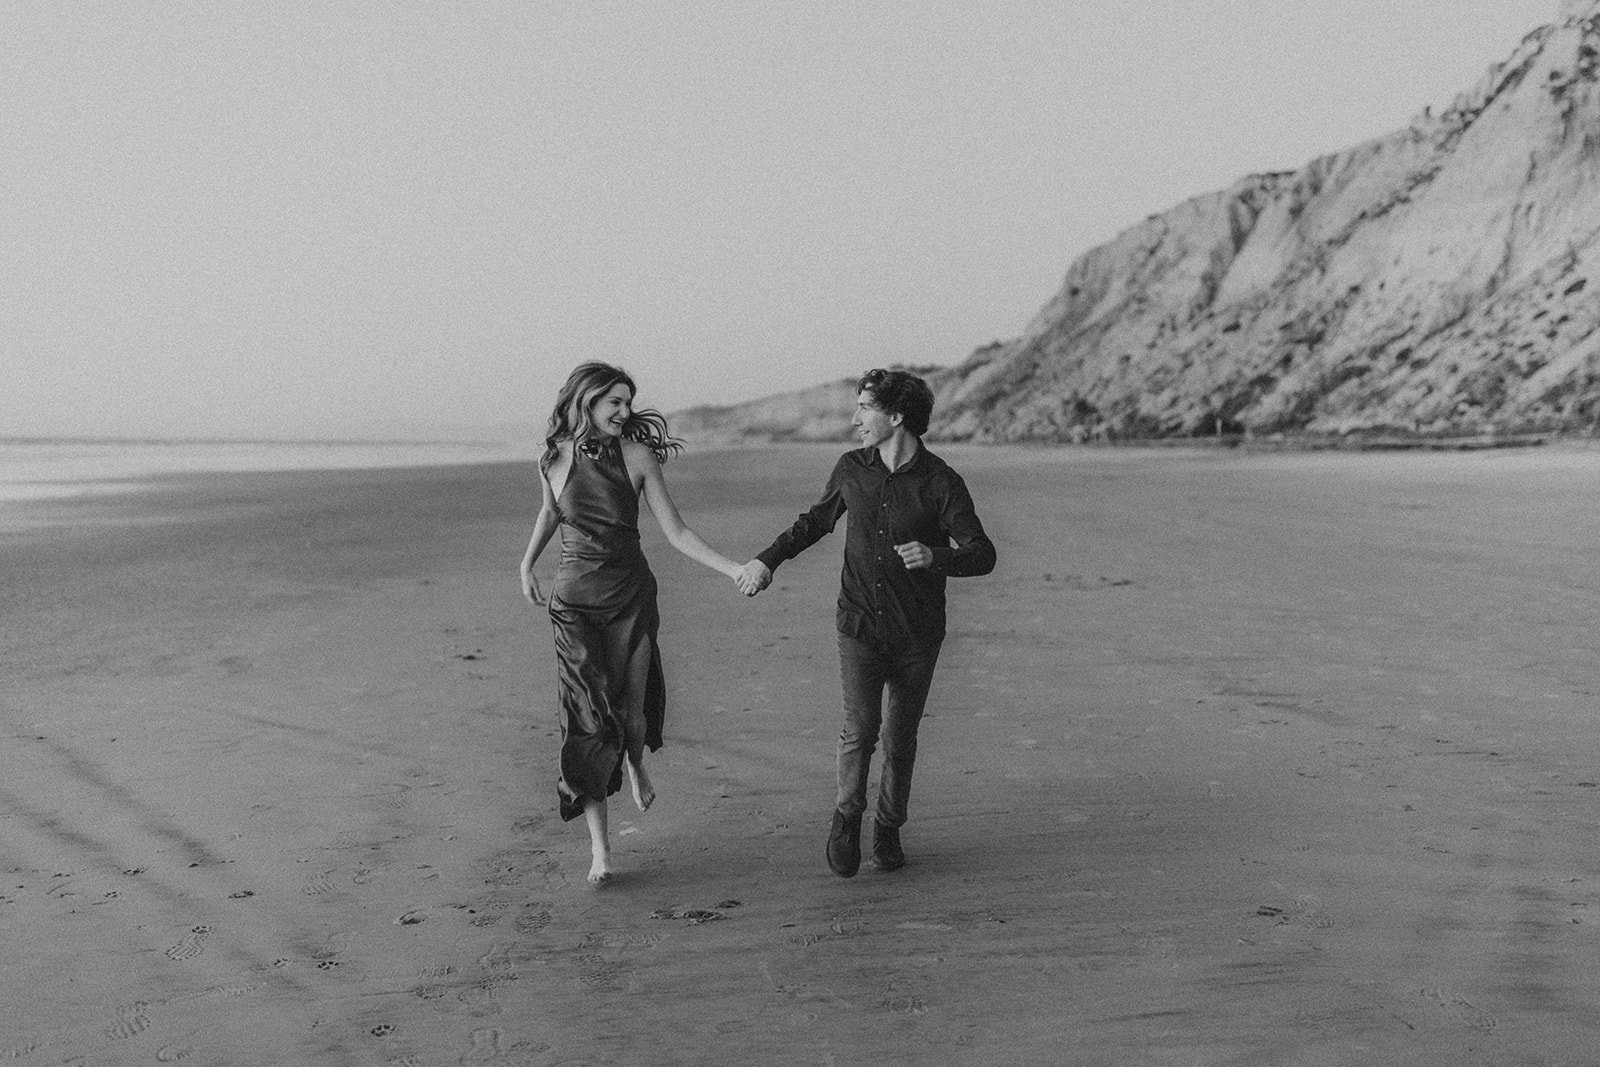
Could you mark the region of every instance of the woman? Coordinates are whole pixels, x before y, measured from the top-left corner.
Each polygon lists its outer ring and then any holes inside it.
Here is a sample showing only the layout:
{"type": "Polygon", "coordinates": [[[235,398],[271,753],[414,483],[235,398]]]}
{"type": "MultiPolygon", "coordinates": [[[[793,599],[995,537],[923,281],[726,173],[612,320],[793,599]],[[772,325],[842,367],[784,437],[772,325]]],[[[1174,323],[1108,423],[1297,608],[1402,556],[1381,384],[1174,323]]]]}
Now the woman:
{"type": "Polygon", "coordinates": [[[656,640],[659,621],[656,582],[640,547],[637,507],[641,493],[672,547],[734,580],[747,595],[754,595],[738,564],[715,551],[684,523],[668,491],[660,465],[683,446],[670,437],[663,416],[651,410],[632,410],[635,384],[623,369],[595,361],[577,366],[557,396],[540,462],[542,503],[520,570],[523,590],[533,603],[549,605],[559,666],[562,742],[558,789],[563,820],[584,815],[590,832],[593,861],[587,880],[598,885],[612,877],[607,821],[607,798],[620,790],[625,769],[637,807],[647,811],[655,795],[642,763],[643,751],[661,748],[666,690],[656,640]],[[550,596],[544,594],[532,569],[558,527],[562,529],[560,562],[550,596]]]}

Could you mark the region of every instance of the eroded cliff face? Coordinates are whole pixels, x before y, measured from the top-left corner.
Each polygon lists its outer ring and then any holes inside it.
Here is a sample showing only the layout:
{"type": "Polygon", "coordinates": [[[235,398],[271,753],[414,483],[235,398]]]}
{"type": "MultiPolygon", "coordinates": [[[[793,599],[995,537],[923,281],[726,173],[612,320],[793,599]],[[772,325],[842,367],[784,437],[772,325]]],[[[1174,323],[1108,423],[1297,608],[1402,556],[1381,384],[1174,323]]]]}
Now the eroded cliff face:
{"type": "Polygon", "coordinates": [[[1294,173],[1255,176],[1146,220],[1073,262],[1060,289],[1017,339],[977,351],[963,364],[932,376],[940,399],[933,433],[944,438],[1002,441],[1156,437],[1238,432],[1447,434],[1540,429],[1592,431],[1600,417],[1600,1],[1566,4],[1563,21],[1536,31],[1441,114],[1422,114],[1405,130],[1311,162],[1294,173]]]}

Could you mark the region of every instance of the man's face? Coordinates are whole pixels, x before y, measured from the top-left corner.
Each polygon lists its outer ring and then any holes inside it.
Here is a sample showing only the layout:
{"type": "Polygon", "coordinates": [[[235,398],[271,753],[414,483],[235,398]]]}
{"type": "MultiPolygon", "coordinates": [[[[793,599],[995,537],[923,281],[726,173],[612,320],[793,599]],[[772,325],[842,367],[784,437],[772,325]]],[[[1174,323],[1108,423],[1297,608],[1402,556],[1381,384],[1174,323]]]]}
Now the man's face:
{"type": "Polygon", "coordinates": [[[852,420],[852,425],[864,447],[878,447],[890,438],[903,419],[899,416],[891,416],[878,407],[872,395],[864,389],[859,394],[856,408],[852,420]]]}

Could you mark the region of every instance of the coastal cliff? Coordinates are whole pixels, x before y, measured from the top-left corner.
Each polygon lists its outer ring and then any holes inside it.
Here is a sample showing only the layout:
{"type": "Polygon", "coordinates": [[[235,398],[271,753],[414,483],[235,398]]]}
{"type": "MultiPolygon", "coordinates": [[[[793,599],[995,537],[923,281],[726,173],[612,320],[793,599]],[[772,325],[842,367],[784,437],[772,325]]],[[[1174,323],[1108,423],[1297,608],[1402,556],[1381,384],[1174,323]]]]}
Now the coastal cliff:
{"type": "MultiPolygon", "coordinates": [[[[1600,419],[1600,0],[1566,2],[1558,22],[1535,30],[1442,112],[1418,114],[1405,129],[1311,161],[1296,171],[1253,175],[1146,219],[1072,262],[1060,287],[1016,338],[981,348],[958,365],[924,371],[938,396],[932,438],[1000,442],[1152,439],[1230,434],[1445,436],[1525,432],[1593,433],[1600,419]]],[[[819,439],[843,436],[853,383],[837,382],[744,405],[696,409],[673,424],[699,436],[819,439]]]]}

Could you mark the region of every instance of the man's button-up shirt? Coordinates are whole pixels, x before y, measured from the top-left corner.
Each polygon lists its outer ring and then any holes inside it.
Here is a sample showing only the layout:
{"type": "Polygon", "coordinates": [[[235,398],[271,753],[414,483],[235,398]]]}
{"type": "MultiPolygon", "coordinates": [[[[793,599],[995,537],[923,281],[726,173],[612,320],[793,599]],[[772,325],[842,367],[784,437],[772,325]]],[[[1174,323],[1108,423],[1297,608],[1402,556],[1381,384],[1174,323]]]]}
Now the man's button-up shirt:
{"type": "Polygon", "coordinates": [[[888,470],[875,447],[846,452],[836,464],[820,500],[756,557],[771,569],[796,556],[833,530],[841,515],[848,515],[837,626],[842,633],[892,649],[936,649],[946,633],[945,586],[947,577],[980,576],[994,570],[997,552],[983,529],[964,481],[954,470],[920,444],[914,456],[894,472],[888,470]],[[927,568],[907,569],[894,546],[917,541],[932,548],[933,561],[927,568]]]}

